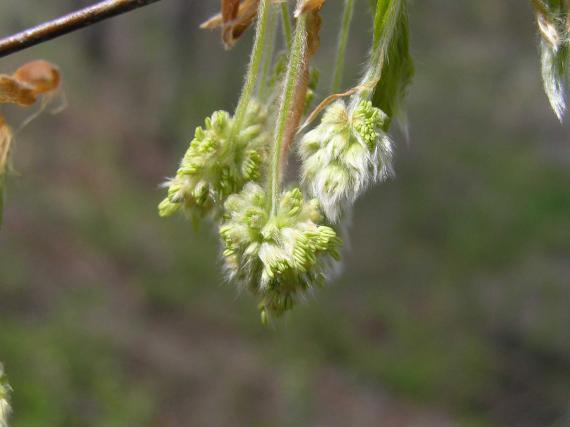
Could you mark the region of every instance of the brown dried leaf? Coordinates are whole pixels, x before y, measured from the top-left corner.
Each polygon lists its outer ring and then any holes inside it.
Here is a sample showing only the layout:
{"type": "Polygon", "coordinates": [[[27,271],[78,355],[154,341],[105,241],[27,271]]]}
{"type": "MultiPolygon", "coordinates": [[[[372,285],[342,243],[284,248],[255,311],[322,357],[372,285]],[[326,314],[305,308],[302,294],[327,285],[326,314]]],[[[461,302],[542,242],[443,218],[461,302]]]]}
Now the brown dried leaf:
{"type": "Polygon", "coordinates": [[[23,65],[14,73],[13,77],[20,82],[25,83],[33,88],[35,94],[42,94],[54,91],[59,88],[61,79],[58,67],[44,60],[36,60],[23,65]]]}
{"type": "Polygon", "coordinates": [[[24,107],[28,107],[34,104],[36,100],[36,95],[33,89],[26,84],[24,84],[13,78],[12,76],[0,74],[0,104],[11,103],[24,107]]]}
{"type": "Polygon", "coordinates": [[[36,60],[28,63],[19,68],[13,75],[0,74],[0,104],[6,103],[10,103],[18,105],[22,107],[28,107],[32,105],[36,102],[38,96],[46,93],[55,91],[59,88],[60,82],[60,74],[57,67],[43,60],[36,60]]]}
{"type": "MultiPolygon", "coordinates": [[[[206,29],[222,28],[222,39],[226,48],[231,48],[252,23],[256,16],[259,3],[259,0],[244,0],[239,6],[237,13],[232,20],[226,20],[224,16],[224,3],[222,3],[222,12],[212,17],[202,24],[199,28],[206,29]]],[[[229,10],[230,6],[226,6],[229,10]]]]}
{"type": "MultiPolygon", "coordinates": [[[[43,60],[36,60],[28,63],[19,68],[13,75],[0,74],[0,104],[15,104],[22,107],[31,107],[40,96],[42,101],[40,110],[26,120],[24,124],[29,122],[44,110],[58,92],[61,80],[59,71],[57,67],[43,60]]],[[[0,115],[0,224],[1,226],[4,198],[4,194],[9,154],[13,138],[13,134],[4,117],[0,115]]]]}
{"type": "Polygon", "coordinates": [[[240,2],[239,0],[221,0],[221,12],[224,25],[225,24],[234,20],[237,16],[239,8],[240,2]]]}
{"type": "Polygon", "coordinates": [[[222,19],[223,23],[222,30],[222,38],[224,42],[227,46],[227,40],[232,40],[233,28],[233,21],[237,18],[240,4],[240,0],[222,0],[221,9],[222,19]]]}

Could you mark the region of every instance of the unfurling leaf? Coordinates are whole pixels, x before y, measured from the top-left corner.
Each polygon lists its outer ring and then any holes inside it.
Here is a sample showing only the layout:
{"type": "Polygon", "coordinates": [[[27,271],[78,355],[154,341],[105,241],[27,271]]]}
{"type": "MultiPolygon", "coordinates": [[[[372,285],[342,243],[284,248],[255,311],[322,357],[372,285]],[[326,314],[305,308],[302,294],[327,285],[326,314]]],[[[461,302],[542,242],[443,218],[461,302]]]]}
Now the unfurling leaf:
{"type": "MultiPolygon", "coordinates": [[[[409,45],[409,26],[406,2],[404,1],[398,17],[394,33],[388,48],[381,75],[376,87],[372,100],[374,106],[381,109],[388,117],[384,130],[387,131],[393,119],[402,113],[402,103],[405,97],[407,88],[411,82],[414,72],[413,61],[410,54],[409,45]]],[[[386,3],[378,2],[378,10],[375,12],[385,14],[387,10],[380,10],[386,3]]],[[[374,35],[380,34],[381,29],[377,28],[374,35]]],[[[374,43],[380,42],[376,39],[374,43]]]]}

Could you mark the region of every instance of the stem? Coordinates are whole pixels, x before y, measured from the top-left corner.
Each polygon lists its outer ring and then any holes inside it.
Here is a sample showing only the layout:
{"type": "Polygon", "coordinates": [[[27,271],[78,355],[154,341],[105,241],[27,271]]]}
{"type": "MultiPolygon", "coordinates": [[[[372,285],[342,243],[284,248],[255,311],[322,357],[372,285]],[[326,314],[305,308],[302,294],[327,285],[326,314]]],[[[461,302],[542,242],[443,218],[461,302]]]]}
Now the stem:
{"type": "Polygon", "coordinates": [[[258,89],[258,99],[264,99],[267,94],[267,90],[269,89],[269,81],[272,62],[274,54],[277,23],[277,5],[269,5],[269,21],[267,31],[267,40],[265,48],[263,65],[262,66],[258,89]]]}
{"type": "Polygon", "coordinates": [[[160,0],[106,0],[98,3],[36,26],[0,40],[0,58],[69,33],[101,21],[159,1],[160,0]]]}
{"type": "Polygon", "coordinates": [[[344,7],[341,30],[340,29],[337,51],[334,73],[331,89],[332,93],[336,93],[340,91],[342,83],[346,49],[349,36],[354,7],[354,0],[345,0],[344,7]]]}
{"type": "Polygon", "coordinates": [[[292,108],[301,76],[305,67],[306,42],[307,38],[307,15],[304,13],[298,18],[290,52],[289,60],[285,77],[283,91],[280,102],[271,154],[268,187],[269,212],[273,217],[277,212],[279,198],[282,173],[283,157],[287,154],[283,148],[287,143],[285,136],[289,121],[292,115],[292,108]]]}
{"type": "Polygon", "coordinates": [[[392,39],[394,35],[400,15],[404,7],[405,0],[388,0],[388,6],[385,8],[381,7],[381,3],[387,1],[385,0],[378,0],[374,21],[374,33],[373,46],[366,72],[359,85],[360,89],[354,103],[355,104],[362,100],[369,100],[373,94],[375,87],[381,78],[384,65],[392,39]]]}
{"type": "Polygon", "coordinates": [[[262,62],[264,50],[266,42],[267,30],[270,14],[270,4],[271,0],[261,0],[259,4],[255,38],[249,65],[245,81],[239,101],[234,114],[235,120],[233,128],[234,135],[240,129],[247,111],[248,106],[253,94],[262,62]]]}
{"type": "Polygon", "coordinates": [[[281,10],[282,24],[284,36],[287,48],[289,50],[291,49],[292,41],[292,28],[288,4],[285,0],[281,5],[281,10]]]}

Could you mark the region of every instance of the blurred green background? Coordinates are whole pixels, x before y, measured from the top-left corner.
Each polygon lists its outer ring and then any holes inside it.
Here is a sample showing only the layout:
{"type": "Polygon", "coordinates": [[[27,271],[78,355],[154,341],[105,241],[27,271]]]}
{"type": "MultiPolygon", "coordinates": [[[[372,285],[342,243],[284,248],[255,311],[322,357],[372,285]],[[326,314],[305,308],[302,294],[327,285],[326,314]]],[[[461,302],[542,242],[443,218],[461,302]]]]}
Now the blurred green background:
{"type": "MultiPolygon", "coordinates": [[[[9,72],[28,60],[42,58],[61,65],[69,106],[60,116],[43,115],[18,135],[14,151],[15,173],[10,176],[5,224],[0,234],[0,355],[13,386],[14,427],[187,427],[323,427],[570,426],[570,134],[568,126],[559,124],[548,105],[539,79],[536,30],[530,6],[522,0],[455,2],[440,0],[411,2],[412,48],[418,72],[408,99],[410,139],[395,130],[397,178],[371,190],[357,203],[341,276],[268,330],[260,325],[254,299],[223,283],[215,233],[207,226],[196,232],[182,219],[160,219],[155,212],[163,192],[158,185],[173,172],[197,125],[215,109],[234,109],[251,43],[251,30],[232,51],[224,52],[218,34],[199,31],[198,24],[217,10],[218,1],[167,0],[2,60],[0,71],[9,72]]],[[[90,3],[76,0],[5,0],[0,3],[0,30],[5,35],[90,3]]],[[[340,16],[341,0],[330,0],[325,7],[321,49],[316,58],[321,71],[320,97],[327,94],[340,16]]],[[[351,37],[345,87],[355,81],[367,54],[370,18],[366,1],[360,0],[351,37]]],[[[29,114],[3,107],[12,124],[29,114]]]]}

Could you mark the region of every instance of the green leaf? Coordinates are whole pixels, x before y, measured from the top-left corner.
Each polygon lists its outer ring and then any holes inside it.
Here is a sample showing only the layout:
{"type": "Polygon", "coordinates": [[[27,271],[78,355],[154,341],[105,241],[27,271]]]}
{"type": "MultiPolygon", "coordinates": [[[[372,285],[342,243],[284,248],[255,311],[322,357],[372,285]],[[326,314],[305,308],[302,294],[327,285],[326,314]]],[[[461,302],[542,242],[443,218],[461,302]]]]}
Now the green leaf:
{"type": "MultiPolygon", "coordinates": [[[[387,114],[389,118],[385,125],[385,130],[389,129],[390,121],[401,112],[402,104],[407,89],[414,75],[414,67],[409,48],[409,25],[406,2],[404,1],[399,14],[395,30],[388,49],[381,76],[372,99],[373,105],[379,108],[387,114]]],[[[381,40],[387,11],[391,0],[378,0],[376,8],[373,48],[377,48],[381,40]]]]}

